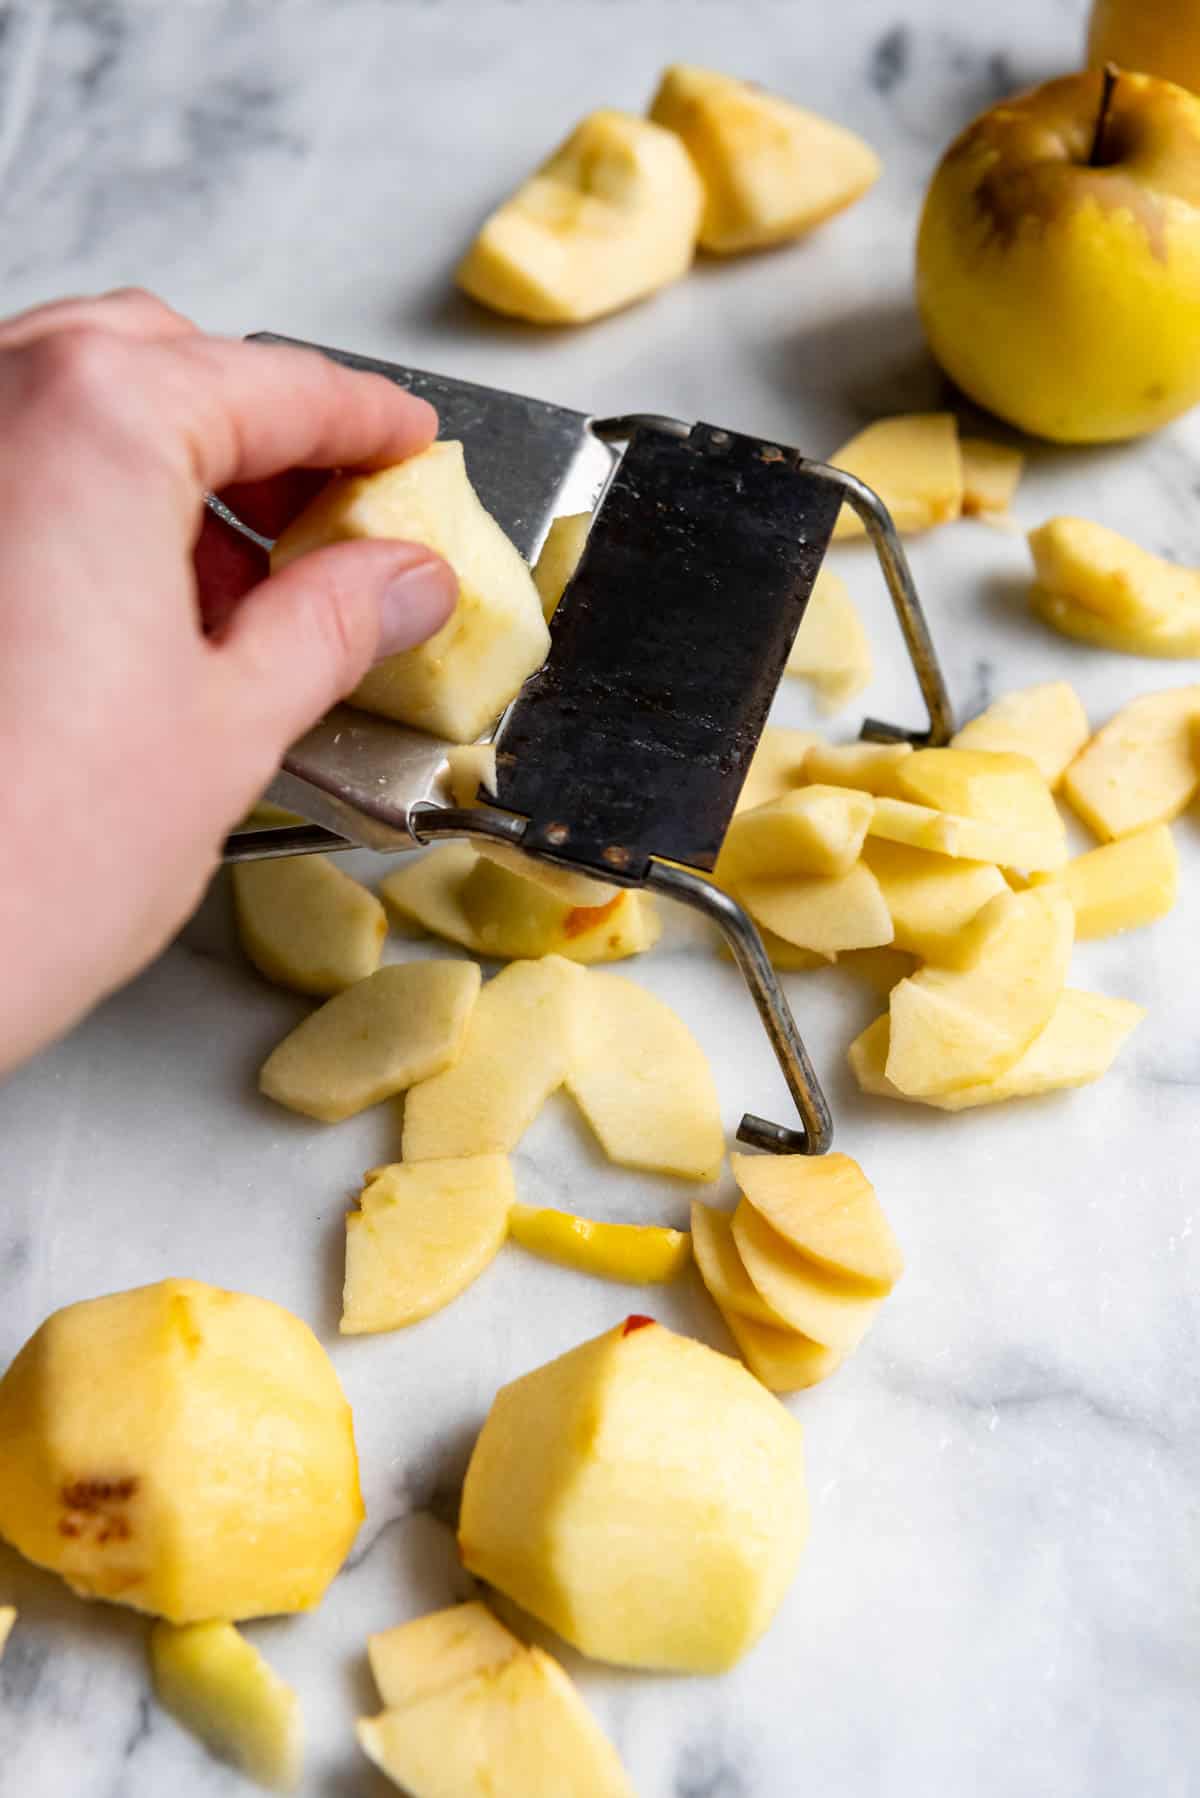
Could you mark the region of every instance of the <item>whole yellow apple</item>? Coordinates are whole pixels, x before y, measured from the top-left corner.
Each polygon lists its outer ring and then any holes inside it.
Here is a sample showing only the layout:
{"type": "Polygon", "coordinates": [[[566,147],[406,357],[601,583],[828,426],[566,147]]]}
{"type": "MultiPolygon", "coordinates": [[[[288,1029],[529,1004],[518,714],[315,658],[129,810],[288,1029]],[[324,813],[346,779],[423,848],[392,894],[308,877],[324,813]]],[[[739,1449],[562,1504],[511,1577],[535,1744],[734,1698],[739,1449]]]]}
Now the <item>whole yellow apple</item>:
{"type": "Polygon", "coordinates": [[[949,147],[934,176],[922,214],[917,247],[917,300],[929,344],[944,370],[972,399],[1024,430],[1059,442],[1099,442],[1139,436],[1164,424],[1200,399],[1200,100],[1169,82],[1120,71],[1110,88],[1098,70],[1058,79],[1002,103],[973,122],[949,147]]]}
{"type": "Polygon", "coordinates": [[[1087,61],[1097,67],[1109,62],[1175,82],[1200,92],[1200,9],[1195,0],[1094,0],[1088,34],[1087,61]]]}

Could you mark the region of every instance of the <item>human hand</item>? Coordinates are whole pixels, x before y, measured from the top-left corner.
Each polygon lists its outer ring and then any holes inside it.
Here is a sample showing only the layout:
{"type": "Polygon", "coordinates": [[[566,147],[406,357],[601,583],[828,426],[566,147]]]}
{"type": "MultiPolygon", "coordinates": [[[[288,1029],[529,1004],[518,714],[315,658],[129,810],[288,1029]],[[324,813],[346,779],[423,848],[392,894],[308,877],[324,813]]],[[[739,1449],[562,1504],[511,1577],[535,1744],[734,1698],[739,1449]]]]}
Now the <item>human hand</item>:
{"type": "Polygon", "coordinates": [[[286,471],[385,466],[427,446],[437,429],[433,409],[379,376],[349,371],[310,351],[211,339],[151,295],[131,290],[39,308],[0,324],[0,806],[6,872],[0,886],[0,1073],[55,1037],[156,954],[198,901],[228,831],[268,784],[288,744],[357,683],[372,661],[422,641],[445,622],[457,597],[454,573],[425,547],[364,540],[318,550],[270,579],[259,552],[206,521],[203,492],[222,489],[246,522],[274,535],[321,478],[286,471]]]}

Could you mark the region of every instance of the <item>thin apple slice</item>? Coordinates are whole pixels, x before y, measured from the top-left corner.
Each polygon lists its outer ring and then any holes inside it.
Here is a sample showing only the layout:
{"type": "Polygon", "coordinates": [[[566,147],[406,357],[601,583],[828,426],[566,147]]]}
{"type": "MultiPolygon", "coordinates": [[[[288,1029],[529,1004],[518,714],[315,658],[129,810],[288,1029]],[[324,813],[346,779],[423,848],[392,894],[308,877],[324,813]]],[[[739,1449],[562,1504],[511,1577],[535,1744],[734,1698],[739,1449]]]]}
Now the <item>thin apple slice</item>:
{"type": "Polygon", "coordinates": [[[844,952],[838,956],[837,969],[853,974],[863,980],[876,992],[885,998],[900,981],[916,971],[919,960],[911,953],[889,945],[844,952]]]}
{"type": "Polygon", "coordinates": [[[258,1086],[266,1096],[291,1109],[324,1122],[337,1122],[448,1069],[460,1053],[480,988],[479,967],[464,961],[428,961],[387,966],[337,995],[303,1021],[273,1051],[261,1069],[258,1086]]]}
{"type": "Polygon", "coordinates": [[[890,1002],[891,1033],[887,1070],[889,1080],[911,1097],[935,1096],[994,1079],[1014,1064],[1048,1023],[1063,989],[1073,939],[1074,915],[1066,896],[1053,883],[1020,893],[1001,894],[989,901],[961,935],[958,967],[927,967],[895,987],[890,1002]]]}
{"type": "Polygon", "coordinates": [[[755,809],[780,797],[807,782],[806,762],[810,751],[819,744],[819,739],[813,732],[768,725],[763,731],[739,796],[735,815],[755,809]]]}
{"type": "Polygon", "coordinates": [[[553,520],[533,569],[533,578],[541,599],[545,620],[549,622],[580,561],[593,516],[591,511],[557,517],[553,520]]]}
{"type": "MultiPolygon", "coordinates": [[[[572,869],[558,866],[527,855],[512,845],[476,837],[470,845],[479,856],[494,862],[527,881],[533,881],[574,907],[599,907],[614,899],[620,890],[611,884],[597,881],[572,869]]],[[[454,804],[464,810],[478,807],[480,790],[494,794],[496,787],[496,752],[494,743],[454,746],[447,753],[448,782],[454,804]]]]}
{"type": "Polygon", "coordinates": [[[1114,840],[1176,817],[1190,802],[1200,781],[1195,732],[1200,713],[1200,685],[1148,694],[1127,704],[1097,733],[1066,771],[1062,793],[1082,820],[1103,840],[1114,840]]]}
{"type": "Polygon", "coordinates": [[[849,1063],[862,1091],[952,1112],[1082,1086],[1096,1080],[1108,1071],[1122,1043],[1145,1015],[1143,1009],[1127,1001],[1065,988],[1048,1023],[1027,1050],[1011,1067],[991,1081],[918,1099],[897,1089],[886,1076],[891,1024],[885,1013],[851,1044],[849,1063]]]}
{"type": "Polygon", "coordinates": [[[771,1309],[793,1329],[827,1348],[846,1354],[859,1345],[884,1299],[825,1275],[810,1260],[798,1254],[743,1196],[733,1217],[733,1236],[749,1277],[771,1309]]]}
{"type": "Polygon", "coordinates": [[[792,1329],[767,1326],[744,1315],[725,1308],[717,1301],[724,1320],[750,1372],[770,1391],[788,1393],[816,1385],[836,1371],[845,1358],[844,1352],[816,1342],[792,1329]]]}
{"type": "Polygon", "coordinates": [[[833,959],[841,951],[889,944],[893,937],[892,920],[878,883],[868,867],[859,862],[845,875],[832,877],[750,878],[738,881],[735,893],[755,919],[777,935],[799,946],[833,959]]]}
{"type": "Polygon", "coordinates": [[[386,914],[378,899],[323,855],[305,855],[238,863],[232,869],[232,885],[239,938],[246,955],[265,977],[278,984],[303,993],[324,996],[335,994],[372,973],[378,966],[387,928],[386,914]]]}
{"type": "Polygon", "coordinates": [[[509,1222],[510,1237],[527,1251],[564,1266],[602,1278],[637,1284],[663,1283],[676,1278],[690,1259],[691,1247],[688,1233],[665,1227],[604,1222],[549,1208],[538,1208],[518,1202],[512,1207],[509,1222]]]}
{"type": "MultiPolygon", "coordinates": [[[[877,420],[855,435],[828,459],[831,465],[855,476],[873,489],[887,506],[898,530],[907,534],[923,531],[958,517],[963,510],[963,463],[955,418],[951,413],[908,414],[877,420]]],[[[862,536],[865,529],[857,514],[844,503],[834,533],[834,541],[862,536]]]]}
{"type": "Polygon", "coordinates": [[[530,1647],[507,1661],[357,1724],[360,1744],[371,1761],[412,1798],[480,1798],[487,1794],[536,1798],[634,1798],[633,1789],[614,1750],[562,1668],[540,1649],[530,1647]]]}
{"type": "Polygon", "coordinates": [[[161,1620],[151,1630],[149,1649],[156,1696],[180,1723],[220,1757],[231,1762],[253,1780],[270,1790],[293,1791],[299,1785],[303,1769],[303,1727],[297,1695],[230,1622],[215,1621],[176,1626],[161,1620]]]}
{"type": "Polygon", "coordinates": [[[881,744],[862,742],[845,745],[831,745],[817,742],[810,747],[804,759],[803,777],[806,782],[853,788],[878,796],[898,796],[896,775],[899,765],[914,752],[910,743],[881,744]]]}
{"type": "Polygon", "coordinates": [[[963,928],[989,900],[1007,889],[1004,879],[995,864],[958,859],[874,837],[864,847],[863,860],[877,880],[892,920],[895,946],[928,961],[940,961],[949,953],[963,928]]]}
{"type": "Polygon", "coordinates": [[[405,1162],[511,1152],[550,1094],[563,1084],[571,1060],[577,981],[585,978],[577,967],[557,955],[512,963],[482,988],[459,1057],[453,1066],[412,1088],[406,1100],[402,1147],[405,1162]]]}
{"type": "Polygon", "coordinates": [[[757,808],[736,814],[728,829],[714,873],[723,886],[735,886],[741,876],[842,875],[849,873],[860,855],[874,804],[869,795],[846,788],[815,785],[801,787],[757,808]]]}
{"type": "Polygon", "coordinates": [[[372,1675],[385,1708],[395,1709],[490,1670],[499,1669],[524,1651],[524,1645],[478,1600],[441,1609],[368,1637],[367,1649],[372,1675]]]}
{"type": "Polygon", "coordinates": [[[694,1258],[704,1284],[723,1314],[736,1313],[773,1330],[787,1330],[786,1322],[767,1303],[749,1277],[733,1235],[731,1215],[694,1200],[691,1209],[691,1233],[694,1258]]]}
{"type": "Polygon", "coordinates": [[[2,1658],[8,1639],[17,1620],[18,1613],[15,1607],[8,1605],[0,1606],[0,1658],[2,1658]]]}
{"type": "Polygon", "coordinates": [[[1193,659],[1200,654],[1200,621],[1194,608],[1165,613],[1160,617],[1134,624],[1099,613],[1065,595],[1053,592],[1036,582],[1030,588],[1030,605],[1034,613],[1061,635],[1117,653],[1154,659],[1193,659]]]}
{"type": "Polygon", "coordinates": [[[1097,848],[1070,861],[1062,875],[1062,885],[1075,911],[1076,940],[1108,936],[1153,922],[1171,910],[1178,893],[1178,858],[1169,825],[1160,824],[1097,848]]]}
{"type": "Polygon", "coordinates": [[[844,582],[828,568],[820,569],[786,665],[786,674],[811,681],[826,711],[835,712],[871,682],[873,665],[869,638],[844,582]]]}
{"type": "Polygon", "coordinates": [[[903,1255],[872,1186],[855,1160],[836,1152],[821,1157],[733,1154],[730,1158],[733,1175],[743,1196],[789,1246],[828,1276],[857,1284],[884,1297],[903,1274],[903,1255]]]}
{"type": "Polygon", "coordinates": [[[724,1135],[716,1086],[704,1051],[678,1015],[648,990],[619,975],[590,973],[581,978],[574,992],[574,1045],[565,1083],[609,1158],[620,1165],[667,1173],[699,1181],[715,1180],[724,1156],[724,1135]]]}
{"type": "Polygon", "coordinates": [[[1019,753],[1027,756],[1035,763],[1052,791],[1058,788],[1066,769],[1086,743],[1090,732],[1085,710],[1073,688],[1066,682],[1051,682],[1004,694],[960,729],[951,741],[954,748],[1019,753]]]}
{"type": "Polygon", "coordinates": [[[993,822],[951,814],[912,801],[882,797],[877,799],[867,836],[954,858],[994,864],[1024,874],[1056,871],[1067,863],[1067,843],[1061,820],[1056,816],[1054,829],[1032,834],[1003,821],[993,822]]]}
{"type": "Polygon", "coordinates": [[[962,509],[964,514],[991,519],[1004,518],[1009,513],[1023,469],[1024,457],[1016,449],[974,436],[962,436],[960,440],[963,471],[962,509]]]}

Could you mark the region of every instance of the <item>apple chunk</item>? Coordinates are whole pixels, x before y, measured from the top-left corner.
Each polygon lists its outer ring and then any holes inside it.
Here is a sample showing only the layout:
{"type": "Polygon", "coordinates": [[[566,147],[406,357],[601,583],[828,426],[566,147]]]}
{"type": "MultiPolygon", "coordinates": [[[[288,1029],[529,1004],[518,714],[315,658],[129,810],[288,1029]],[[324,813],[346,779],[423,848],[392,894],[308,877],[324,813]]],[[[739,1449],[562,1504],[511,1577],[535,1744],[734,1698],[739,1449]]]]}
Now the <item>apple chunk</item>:
{"type": "Polygon", "coordinates": [[[837,711],[868,684],[872,675],[872,656],[869,638],[844,582],[827,568],[820,569],[786,665],[786,674],[811,681],[827,713],[837,711]]]}
{"type": "Polygon", "coordinates": [[[386,915],[378,899],[323,855],[305,855],[236,864],[231,874],[239,939],[248,958],[269,980],[297,991],[322,996],[333,995],[372,973],[378,966],[387,927],[386,915]]]}
{"type": "Polygon", "coordinates": [[[992,518],[1002,518],[1007,514],[1019,483],[1024,461],[1022,454],[1013,448],[974,436],[965,436],[960,439],[963,469],[963,487],[962,508],[964,514],[992,518]]]}
{"type": "Polygon", "coordinates": [[[691,65],[673,65],[665,71],[649,112],[652,119],[680,135],[704,182],[704,205],[699,242],[710,253],[733,254],[776,244],[800,235],[857,200],[879,178],[880,162],[867,143],[838,125],[744,81],[691,65]]]}
{"type": "Polygon", "coordinates": [[[293,1791],[298,1785],[303,1771],[303,1728],[297,1695],[231,1623],[212,1620],[178,1627],[159,1622],[150,1635],[150,1657],[156,1695],[186,1728],[223,1759],[231,1761],[250,1778],[270,1790],[293,1791]]]}
{"type": "Polygon", "coordinates": [[[1074,916],[1069,902],[1054,883],[991,899],[961,935],[957,967],[926,967],[894,988],[890,1004],[891,1033],[887,1067],[887,1079],[911,1097],[935,1096],[996,1078],[1020,1057],[1046,1025],[1063,990],[1074,930],[1074,916]]]}
{"type": "Polygon", "coordinates": [[[830,876],[848,875],[860,855],[873,808],[870,796],[851,789],[815,785],[799,788],[750,811],[739,812],[729,826],[714,873],[723,886],[735,885],[741,875],[786,877],[794,874],[830,876]]]}
{"type": "Polygon", "coordinates": [[[510,1238],[528,1251],[565,1266],[603,1278],[632,1283],[660,1283],[676,1278],[691,1257],[688,1233],[664,1227],[603,1222],[554,1209],[533,1207],[519,1202],[512,1206],[509,1222],[510,1238]]]}
{"type": "Polygon", "coordinates": [[[1147,694],[1127,704],[1096,734],[1070,766],[1063,780],[1063,793],[1074,810],[1100,839],[1114,840],[1174,818],[1190,803],[1200,781],[1195,732],[1200,715],[1200,685],[1147,694]]]}
{"type": "MultiPolygon", "coordinates": [[[[891,514],[898,531],[917,533],[958,517],[963,509],[963,464],[956,423],[952,413],[906,414],[877,420],[850,439],[828,461],[833,466],[857,477],[876,492],[891,514]]],[[[834,533],[834,540],[861,537],[865,529],[856,512],[844,503],[834,533]]]]}
{"type": "Polygon", "coordinates": [[[553,520],[533,569],[533,578],[541,600],[545,619],[549,623],[580,561],[592,520],[592,512],[559,516],[553,520]]]}
{"type": "Polygon", "coordinates": [[[1100,847],[1072,860],[1063,872],[1062,885],[1075,911],[1075,932],[1077,940],[1106,936],[1147,924],[1168,913],[1174,904],[1178,889],[1178,859],[1169,826],[1161,824],[1100,847]]]}
{"type": "Polygon", "coordinates": [[[856,1162],[840,1152],[819,1157],[731,1154],[731,1167],[741,1193],[786,1243],[826,1275],[857,1283],[885,1296],[903,1273],[903,1257],[873,1188],[856,1162]]]}
{"type": "Polygon", "coordinates": [[[260,1072],[259,1087],[265,1095],[295,1111],[328,1123],[343,1120],[450,1067],[461,1050],[480,988],[479,967],[464,961],[430,961],[386,966],[332,998],[300,1024],[271,1053],[260,1072]]]}
{"type": "Polygon", "coordinates": [[[470,1601],[431,1613],[368,1637],[368,1656],[374,1681],[386,1708],[394,1709],[506,1664],[524,1651],[523,1645],[480,1601],[470,1601]]]}
{"type": "Polygon", "coordinates": [[[405,1327],[444,1307],[478,1277],[497,1254],[505,1238],[515,1195],[510,1167],[502,1154],[485,1155],[397,1164],[376,1171],[364,1187],[358,1211],[347,1215],[346,1270],[341,1333],[362,1334],[405,1327]]]}
{"type": "Polygon", "coordinates": [[[963,928],[991,898],[1007,890],[1003,876],[994,864],[954,858],[873,837],[864,847],[863,860],[877,880],[892,920],[895,946],[929,961],[939,962],[950,952],[963,928]]]}
{"type": "Polygon", "coordinates": [[[549,637],[532,577],[522,557],[481,503],[469,481],[461,442],[441,441],[399,465],[372,474],[341,476],[330,482],[278,539],[271,554],[276,572],[309,550],[351,538],[396,538],[425,544],[442,554],[457,574],[460,594],[448,623],[425,643],[383,660],[366,675],[350,698],[356,706],[462,743],[469,743],[493,722],[548,653],[549,637]]]}
{"type": "Polygon", "coordinates": [[[497,311],[544,324],[582,323],[626,306],[682,276],[692,263],[703,201],[700,179],[679,138],[656,124],[619,111],[601,110],[588,115],[544,164],[485,223],[456,272],[458,285],[470,296],[497,311]]]}
{"type": "Polygon", "coordinates": [[[1105,526],[1078,518],[1056,517],[1028,535],[1036,578],[1031,602],[1042,617],[1065,634],[1123,652],[1153,656],[1195,656],[1200,654],[1200,571],[1179,566],[1144,549],[1105,526]]]}
{"type": "Polygon", "coordinates": [[[703,1051],[679,1016],[647,989],[617,975],[590,973],[580,978],[574,990],[574,1038],[565,1083],[609,1158],[620,1165],[668,1173],[702,1182],[717,1177],[724,1154],[724,1136],[715,1081],[703,1051]]]}
{"type": "Polygon", "coordinates": [[[859,1284],[828,1276],[811,1259],[797,1252],[743,1195],[734,1214],[732,1228],[736,1245],[749,1277],[770,1308],[790,1327],[819,1344],[844,1355],[857,1347],[871,1325],[884,1298],[859,1284]]]}
{"type": "Polygon", "coordinates": [[[1068,766],[1083,747],[1090,733],[1086,713],[1074,689],[1064,681],[1028,687],[1002,696],[959,730],[951,742],[954,748],[1019,753],[1033,761],[1052,790],[1057,789],[1068,766]]]}
{"type": "Polygon", "coordinates": [[[868,867],[860,861],[844,876],[776,878],[752,877],[737,881],[736,894],[753,916],[775,934],[800,947],[834,959],[839,952],[888,944],[894,939],[892,921],[878,883],[868,867]]]}

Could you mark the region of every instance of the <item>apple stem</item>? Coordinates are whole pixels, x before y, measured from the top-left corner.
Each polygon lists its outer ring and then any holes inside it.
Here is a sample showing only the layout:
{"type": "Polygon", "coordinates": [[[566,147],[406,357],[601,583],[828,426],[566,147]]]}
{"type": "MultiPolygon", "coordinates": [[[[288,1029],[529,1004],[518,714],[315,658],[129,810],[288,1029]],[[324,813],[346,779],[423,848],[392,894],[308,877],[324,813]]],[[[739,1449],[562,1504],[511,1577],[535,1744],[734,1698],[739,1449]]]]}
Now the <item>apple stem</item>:
{"type": "Polygon", "coordinates": [[[1088,162],[1089,167],[1103,166],[1103,141],[1112,99],[1119,73],[1117,65],[1110,61],[1104,65],[1099,105],[1088,162]]]}

